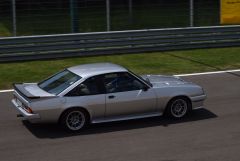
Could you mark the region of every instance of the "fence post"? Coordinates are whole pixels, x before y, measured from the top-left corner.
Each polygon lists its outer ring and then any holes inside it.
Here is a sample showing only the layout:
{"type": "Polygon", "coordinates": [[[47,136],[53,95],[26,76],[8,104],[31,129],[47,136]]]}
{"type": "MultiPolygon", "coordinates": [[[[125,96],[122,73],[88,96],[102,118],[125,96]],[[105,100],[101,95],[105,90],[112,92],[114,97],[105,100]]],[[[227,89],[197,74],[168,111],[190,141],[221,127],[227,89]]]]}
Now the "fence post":
{"type": "MultiPolygon", "coordinates": [[[[132,0],[128,0],[129,4],[128,3],[129,7],[128,10],[129,8],[129,21],[130,25],[132,25],[132,17],[133,19],[132,10],[132,0]]],[[[133,26],[131,26],[131,27],[132,27],[133,26]]]]}
{"type": "Polygon", "coordinates": [[[194,25],[194,0],[190,0],[190,5],[189,3],[190,7],[190,13],[189,11],[190,15],[190,27],[193,27],[194,25]]]}
{"type": "Polygon", "coordinates": [[[13,32],[12,30],[13,34],[11,35],[16,36],[17,36],[17,31],[16,16],[16,1],[14,0],[12,0],[12,28],[13,32]]]}
{"type": "Polygon", "coordinates": [[[222,14],[221,16],[222,12],[222,2],[223,1],[219,0],[219,12],[218,16],[219,14],[218,19],[218,25],[219,25],[223,24],[221,22],[221,18],[222,14]]]}
{"type": "Polygon", "coordinates": [[[110,31],[111,29],[111,22],[110,18],[111,20],[110,13],[110,0],[106,0],[106,19],[107,27],[107,31],[110,31]]]}
{"type": "Polygon", "coordinates": [[[78,11],[77,0],[70,0],[70,8],[71,24],[71,32],[74,33],[78,33],[79,31],[79,24],[78,11]]]}

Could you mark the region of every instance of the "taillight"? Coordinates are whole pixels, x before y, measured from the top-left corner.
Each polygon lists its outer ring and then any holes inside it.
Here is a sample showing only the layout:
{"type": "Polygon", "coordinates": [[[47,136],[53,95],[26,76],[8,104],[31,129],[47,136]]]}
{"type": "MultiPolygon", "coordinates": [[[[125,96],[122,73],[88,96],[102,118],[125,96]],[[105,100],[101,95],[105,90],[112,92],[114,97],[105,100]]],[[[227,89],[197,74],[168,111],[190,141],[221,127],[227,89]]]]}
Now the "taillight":
{"type": "Polygon", "coordinates": [[[29,107],[25,107],[25,110],[29,113],[33,113],[32,109],[29,107]]]}
{"type": "Polygon", "coordinates": [[[22,105],[22,108],[27,112],[32,114],[33,112],[31,108],[24,105],[22,105]]]}

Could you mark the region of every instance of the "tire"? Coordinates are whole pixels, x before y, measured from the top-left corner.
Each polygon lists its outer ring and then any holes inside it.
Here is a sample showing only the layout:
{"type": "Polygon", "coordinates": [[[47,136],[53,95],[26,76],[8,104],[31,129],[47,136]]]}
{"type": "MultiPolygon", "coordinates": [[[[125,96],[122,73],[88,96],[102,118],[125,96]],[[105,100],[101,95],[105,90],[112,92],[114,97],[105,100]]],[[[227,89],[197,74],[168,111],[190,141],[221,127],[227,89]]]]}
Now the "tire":
{"type": "Polygon", "coordinates": [[[73,108],[64,112],[60,120],[61,125],[67,130],[69,131],[76,132],[80,131],[86,127],[89,123],[89,118],[86,112],[83,110],[79,108],[73,108]]]}
{"type": "Polygon", "coordinates": [[[170,118],[180,119],[186,116],[191,110],[191,102],[185,97],[178,97],[171,99],[167,106],[166,112],[167,116],[172,117],[170,118]]]}

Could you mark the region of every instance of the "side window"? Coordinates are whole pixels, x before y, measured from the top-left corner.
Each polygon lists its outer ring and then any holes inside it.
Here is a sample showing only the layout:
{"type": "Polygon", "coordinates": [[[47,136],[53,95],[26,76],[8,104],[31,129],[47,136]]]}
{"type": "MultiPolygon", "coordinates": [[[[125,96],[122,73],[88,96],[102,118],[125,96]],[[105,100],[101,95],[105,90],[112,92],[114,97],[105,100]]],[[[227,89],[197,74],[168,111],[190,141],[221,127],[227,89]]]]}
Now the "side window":
{"type": "Polygon", "coordinates": [[[116,73],[110,73],[112,74],[108,74],[104,75],[103,80],[105,85],[106,91],[107,93],[111,93],[116,92],[117,84],[118,74],[116,73]]]}
{"type": "Polygon", "coordinates": [[[99,82],[98,77],[92,77],[90,78],[89,78],[79,85],[73,89],[67,94],[65,95],[68,96],[79,96],[94,95],[101,94],[102,92],[102,91],[99,87],[99,82]]]}
{"type": "Polygon", "coordinates": [[[118,73],[106,74],[103,79],[105,84],[105,86],[107,93],[121,92],[128,91],[138,90],[143,89],[146,85],[141,82],[137,79],[128,73],[126,72],[122,73],[118,73]]]}

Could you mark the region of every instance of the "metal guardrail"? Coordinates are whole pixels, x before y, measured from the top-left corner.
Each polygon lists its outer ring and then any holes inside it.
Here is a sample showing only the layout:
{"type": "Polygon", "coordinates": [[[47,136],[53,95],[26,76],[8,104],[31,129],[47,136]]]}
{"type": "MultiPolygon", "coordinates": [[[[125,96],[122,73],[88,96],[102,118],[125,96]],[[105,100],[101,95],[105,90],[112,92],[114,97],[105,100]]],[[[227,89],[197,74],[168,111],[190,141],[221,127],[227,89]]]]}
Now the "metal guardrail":
{"type": "Polygon", "coordinates": [[[191,49],[204,48],[227,47],[240,46],[240,26],[217,26],[215,27],[205,27],[183,28],[161,29],[140,30],[128,31],[103,32],[89,33],[70,34],[56,35],[34,36],[4,38],[0,38],[0,62],[19,61],[49,59],[70,57],[87,56],[100,55],[119,54],[145,52],[162,51],[172,50],[191,49]]]}

